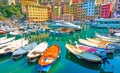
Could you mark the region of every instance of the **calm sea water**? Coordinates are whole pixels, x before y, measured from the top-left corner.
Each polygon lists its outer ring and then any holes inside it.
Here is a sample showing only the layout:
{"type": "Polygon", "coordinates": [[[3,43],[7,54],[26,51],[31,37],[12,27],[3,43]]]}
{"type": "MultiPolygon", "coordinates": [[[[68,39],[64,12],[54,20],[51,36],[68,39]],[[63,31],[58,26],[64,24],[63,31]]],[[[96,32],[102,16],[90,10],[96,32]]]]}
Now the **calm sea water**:
{"type": "MultiPolygon", "coordinates": [[[[58,58],[51,68],[48,73],[108,73],[106,72],[116,73],[120,73],[120,52],[118,52],[118,51],[113,54],[108,55],[109,60],[110,64],[111,65],[106,64],[98,65],[91,63],[78,59],[73,55],[66,50],[65,45],[66,43],[73,44],[74,44],[74,41],[78,41],[78,38],[83,38],[85,39],[87,37],[94,37],[95,33],[95,32],[104,33],[108,33],[108,30],[104,29],[98,29],[90,28],[86,28],[88,29],[83,29],[80,31],[78,31],[70,35],[58,35],[60,36],[50,35],[48,38],[38,39],[39,42],[46,41],[50,44],[49,45],[55,44],[55,43],[59,45],[60,47],[61,52],[60,54],[60,58],[58,58]]],[[[23,57],[19,59],[14,61],[14,60],[11,59],[11,55],[6,55],[8,56],[1,56],[0,59],[0,73],[46,73],[48,72],[38,72],[37,69],[38,65],[37,62],[33,63],[29,63],[28,64],[26,55],[23,57]]],[[[24,35],[26,36],[22,35],[22,36],[27,37],[31,35],[34,35],[32,34],[28,35],[24,35]]],[[[21,36],[17,36],[17,38],[20,38],[21,36]]]]}

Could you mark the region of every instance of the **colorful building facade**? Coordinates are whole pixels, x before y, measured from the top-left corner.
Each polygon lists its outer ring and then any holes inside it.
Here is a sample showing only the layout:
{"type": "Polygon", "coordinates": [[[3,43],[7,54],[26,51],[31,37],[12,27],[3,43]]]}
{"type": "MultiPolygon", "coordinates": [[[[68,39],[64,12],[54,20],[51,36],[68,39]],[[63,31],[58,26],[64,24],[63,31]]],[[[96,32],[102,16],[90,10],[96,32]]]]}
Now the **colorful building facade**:
{"type": "Polygon", "coordinates": [[[88,10],[87,15],[87,19],[91,19],[89,20],[94,19],[94,16],[95,4],[95,2],[94,4],[95,0],[90,0],[86,3],[88,3],[88,10]]]}
{"type": "Polygon", "coordinates": [[[82,2],[78,4],[77,7],[77,18],[78,20],[82,20],[82,7],[83,3],[82,2]]]}
{"type": "Polygon", "coordinates": [[[71,0],[73,4],[78,4],[78,0],[71,0]]]}
{"type": "Polygon", "coordinates": [[[102,4],[106,3],[104,1],[106,0],[95,0],[95,5],[94,18],[96,19],[100,18],[100,10],[101,4],[102,4]]]}
{"type": "Polygon", "coordinates": [[[43,6],[35,5],[28,5],[27,8],[27,21],[30,23],[36,23],[43,22],[48,20],[48,8],[43,6]]]}
{"type": "Polygon", "coordinates": [[[63,7],[63,14],[70,14],[70,7],[69,3],[65,3],[63,7]]]}
{"type": "Polygon", "coordinates": [[[101,5],[95,5],[94,18],[96,19],[100,18],[100,9],[101,5]]]}
{"type": "Polygon", "coordinates": [[[87,3],[85,1],[82,6],[82,20],[87,20],[87,11],[88,13],[87,3]]]}
{"type": "Polygon", "coordinates": [[[53,6],[52,9],[52,20],[59,20],[61,15],[61,6],[53,6]]]}
{"type": "Polygon", "coordinates": [[[69,22],[73,22],[74,20],[74,16],[71,14],[64,14],[61,16],[61,20],[68,21],[69,22]]]}
{"type": "Polygon", "coordinates": [[[112,15],[112,4],[110,3],[111,4],[102,5],[100,9],[100,17],[103,18],[110,18],[112,15]]]}
{"type": "Polygon", "coordinates": [[[77,4],[73,4],[71,5],[70,6],[70,10],[69,8],[70,14],[74,15],[75,20],[77,17],[77,4]]]}
{"type": "Polygon", "coordinates": [[[83,3],[85,1],[83,0],[78,0],[78,4],[83,3]]]}
{"type": "Polygon", "coordinates": [[[95,2],[94,0],[85,0],[85,2],[84,2],[82,7],[83,9],[83,16],[85,20],[89,20],[94,19],[94,15],[95,5],[94,1],[95,2]],[[86,12],[88,13],[85,13],[86,12]],[[86,14],[87,14],[87,15],[86,16],[86,14]]]}
{"type": "Polygon", "coordinates": [[[38,0],[20,0],[20,3],[22,7],[22,12],[25,13],[26,13],[26,6],[29,5],[38,5],[38,3],[39,5],[38,0]]]}

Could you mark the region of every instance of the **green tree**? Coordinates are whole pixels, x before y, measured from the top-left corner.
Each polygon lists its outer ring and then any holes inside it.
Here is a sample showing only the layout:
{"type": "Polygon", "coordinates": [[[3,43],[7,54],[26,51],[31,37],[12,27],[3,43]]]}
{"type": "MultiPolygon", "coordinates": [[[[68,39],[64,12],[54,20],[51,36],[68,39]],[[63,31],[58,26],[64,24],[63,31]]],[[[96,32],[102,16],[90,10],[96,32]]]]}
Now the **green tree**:
{"type": "Polygon", "coordinates": [[[15,16],[21,19],[23,18],[23,15],[21,11],[21,7],[18,3],[18,5],[0,5],[0,11],[3,17],[10,18],[14,15],[15,16]]]}

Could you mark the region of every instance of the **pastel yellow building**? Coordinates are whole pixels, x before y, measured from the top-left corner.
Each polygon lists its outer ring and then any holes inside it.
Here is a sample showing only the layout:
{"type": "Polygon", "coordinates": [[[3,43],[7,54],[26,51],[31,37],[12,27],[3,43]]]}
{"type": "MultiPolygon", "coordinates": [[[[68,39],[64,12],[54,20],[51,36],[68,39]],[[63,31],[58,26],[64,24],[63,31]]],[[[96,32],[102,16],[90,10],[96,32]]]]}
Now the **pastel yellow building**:
{"type": "Polygon", "coordinates": [[[20,0],[20,3],[22,7],[22,12],[25,13],[26,13],[26,6],[29,5],[38,5],[39,4],[38,0],[20,0]]]}
{"type": "Polygon", "coordinates": [[[65,14],[70,14],[70,7],[69,3],[65,3],[64,5],[63,12],[65,14]]]}
{"type": "Polygon", "coordinates": [[[100,9],[101,5],[95,5],[94,17],[94,18],[98,19],[96,18],[100,18],[100,9]]]}
{"type": "Polygon", "coordinates": [[[71,5],[69,11],[70,9],[70,14],[73,14],[75,19],[76,17],[77,19],[77,4],[73,4],[71,5]]]}
{"type": "Polygon", "coordinates": [[[43,22],[48,20],[48,8],[44,6],[36,5],[28,5],[27,8],[27,21],[30,23],[32,23],[37,22],[35,23],[43,22]]]}
{"type": "Polygon", "coordinates": [[[104,1],[106,0],[95,0],[95,5],[99,5],[104,4],[104,1]]]}
{"type": "Polygon", "coordinates": [[[75,18],[77,18],[77,4],[71,4],[71,5],[68,3],[67,2],[64,6],[63,11],[64,14],[70,14],[74,15],[75,18]]]}

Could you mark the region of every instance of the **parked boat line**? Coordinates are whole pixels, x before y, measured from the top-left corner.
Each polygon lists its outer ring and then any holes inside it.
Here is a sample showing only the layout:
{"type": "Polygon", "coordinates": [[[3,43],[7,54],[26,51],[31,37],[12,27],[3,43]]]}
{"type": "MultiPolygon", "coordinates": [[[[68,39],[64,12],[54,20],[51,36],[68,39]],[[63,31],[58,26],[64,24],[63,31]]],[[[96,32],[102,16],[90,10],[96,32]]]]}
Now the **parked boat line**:
{"type": "Polygon", "coordinates": [[[23,46],[27,44],[28,44],[28,40],[20,39],[15,41],[14,41],[11,43],[6,45],[4,48],[0,49],[0,55],[5,55],[13,52],[23,46]],[[17,45],[17,46],[16,47],[16,45],[17,45]]]}
{"type": "MultiPolygon", "coordinates": [[[[88,40],[86,40],[82,38],[80,39],[87,41],[87,43],[85,42],[81,45],[82,44],[77,44],[80,46],[76,47],[74,45],[74,48],[68,47],[66,49],[68,48],[70,49],[69,51],[77,57],[74,58],[79,58],[86,61],[84,62],[88,62],[87,61],[96,63],[97,62],[101,62],[102,60],[101,53],[103,53],[103,54],[106,58],[106,52],[108,52],[109,51],[110,53],[109,49],[105,50],[107,49],[102,49],[108,47],[109,44],[111,44],[111,42],[110,42],[103,40],[97,40],[93,38],[85,38],[88,40]],[[79,49],[80,50],[75,50],[75,49],[79,49]],[[97,52],[97,54],[93,54],[95,53],[97,52]],[[92,42],[92,46],[91,44],[92,42]]],[[[2,44],[0,45],[1,47],[0,46],[1,50],[0,48],[1,52],[3,49],[7,49],[9,51],[4,53],[8,54],[6,53],[10,52],[8,53],[12,53],[12,58],[15,57],[13,58],[17,59],[21,57],[25,54],[27,54],[27,58],[28,58],[27,60],[28,62],[28,59],[32,62],[39,58],[39,59],[42,58],[43,58],[42,56],[44,55],[45,51],[49,50],[48,49],[50,49],[45,47],[49,47],[46,45],[48,44],[45,44],[41,46],[38,45],[33,43],[32,45],[32,43],[30,44],[26,43],[29,41],[27,41],[25,42],[26,44],[25,45],[20,45],[20,44],[22,44],[18,42],[15,43],[16,40],[8,42],[4,44],[2,44]],[[36,48],[36,46],[40,46],[38,47],[37,48],[37,49],[32,52],[33,51],[32,50],[36,48]],[[28,56],[28,55],[31,51],[32,53],[28,56]],[[39,54],[37,56],[33,55],[35,54],[39,54]],[[44,50],[44,51],[38,50],[40,49],[44,50]],[[10,50],[9,49],[8,48],[12,49],[12,51],[10,50]],[[14,44],[15,45],[12,45],[10,44],[14,44]],[[21,46],[15,46],[17,45],[21,46]],[[44,48],[46,48],[47,49],[44,49],[44,48]],[[14,53],[15,52],[17,53],[14,53]]],[[[46,32],[43,33],[46,33],[45,35],[41,33],[37,33],[36,30],[38,29],[34,28],[36,29],[29,31],[31,33],[32,31],[32,34],[34,30],[35,34],[36,35],[32,36],[30,35],[29,37],[31,38],[28,40],[33,39],[37,39],[34,41],[38,41],[43,39],[44,38],[49,37],[45,40],[48,42],[54,44],[56,42],[55,39],[57,38],[61,38],[60,41],[63,42],[64,42],[63,44],[62,42],[63,46],[61,46],[61,44],[59,44],[57,45],[63,48],[62,51],[63,52],[65,51],[65,43],[69,43],[71,43],[68,45],[75,43],[73,42],[77,40],[78,42],[78,38],[82,36],[87,37],[83,35],[85,34],[83,33],[85,32],[81,31],[78,33],[75,31],[72,33],[77,34],[75,33],[79,34],[78,37],[75,35],[74,34],[72,38],[71,35],[71,34],[65,36],[65,34],[63,37],[59,36],[47,35],[51,33],[48,30],[47,34],[46,32]],[[53,38],[54,40],[50,41],[52,40],[49,38],[53,38]]],[[[49,64],[45,65],[48,66],[52,67],[53,64],[56,60],[56,56],[53,61],[53,59],[52,59],[49,64]]],[[[86,30],[90,28],[86,28],[85,30],[86,30]]],[[[112,51],[112,53],[116,53],[113,51],[112,51]]],[[[21,43],[23,43],[25,40],[24,38],[24,41],[21,43]]],[[[39,42],[40,44],[42,43],[40,42],[39,42]]],[[[3,52],[1,53],[2,55],[3,53],[3,52]]],[[[10,35],[9,32],[8,34],[10,35]]],[[[66,29],[65,27],[64,29],[66,29]]],[[[54,30],[53,32],[55,32],[54,30]]],[[[26,34],[25,32],[24,34],[26,34]]],[[[100,35],[102,35],[101,33],[100,35]]],[[[113,50],[115,49],[111,49],[113,50]]],[[[45,55],[44,58],[45,57],[46,57],[45,55]]],[[[79,59],[78,61],[80,61],[79,59]]],[[[113,41],[112,43],[113,44],[113,41]]]]}

